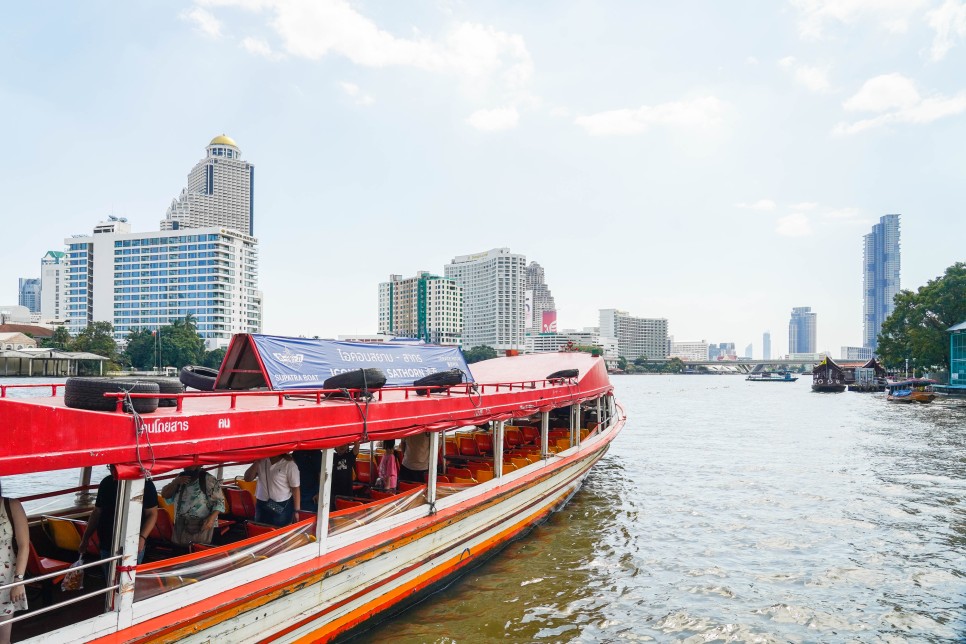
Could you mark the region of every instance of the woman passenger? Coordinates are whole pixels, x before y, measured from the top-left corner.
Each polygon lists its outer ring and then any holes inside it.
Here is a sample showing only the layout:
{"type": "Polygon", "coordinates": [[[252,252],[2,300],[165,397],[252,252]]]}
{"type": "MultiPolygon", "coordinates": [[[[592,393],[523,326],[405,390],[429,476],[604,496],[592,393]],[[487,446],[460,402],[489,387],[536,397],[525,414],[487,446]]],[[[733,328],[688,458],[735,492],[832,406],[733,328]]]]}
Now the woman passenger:
{"type": "MultiPolygon", "coordinates": [[[[3,498],[0,492],[0,558],[0,586],[24,580],[29,550],[29,535],[26,515],[19,500],[3,498]],[[18,554],[14,555],[14,543],[18,554]]],[[[11,619],[15,611],[27,610],[27,600],[23,584],[0,592],[0,621],[11,619]]],[[[0,624],[0,644],[9,644],[11,640],[12,623],[0,624]]]]}

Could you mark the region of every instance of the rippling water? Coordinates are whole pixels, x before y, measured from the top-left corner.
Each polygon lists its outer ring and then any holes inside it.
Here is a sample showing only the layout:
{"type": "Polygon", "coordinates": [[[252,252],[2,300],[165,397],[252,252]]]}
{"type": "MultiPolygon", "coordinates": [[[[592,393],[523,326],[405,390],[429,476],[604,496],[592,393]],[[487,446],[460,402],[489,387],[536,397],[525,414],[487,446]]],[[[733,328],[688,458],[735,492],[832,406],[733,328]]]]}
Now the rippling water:
{"type": "Polygon", "coordinates": [[[615,376],[618,396],[630,417],[623,433],[568,506],[530,534],[452,586],[364,637],[379,642],[579,641],[794,642],[944,642],[966,640],[966,513],[962,499],[966,489],[966,402],[911,406],[888,404],[881,394],[812,394],[807,376],[795,383],[750,383],[733,376],[615,376]]]}
{"type": "Polygon", "coordinates": [[[795,383],[750,383],[733,376],[615,376],[618,397],[630,417],[624,431],[569,504],[550,520],[447,589],[359,639],[381,642],[583,641],[788,642],[945,642],[966,640],[966,482],[966,401],[910,406],[888,404],[881,394],[812,394],[807,376],[795,383]]]}

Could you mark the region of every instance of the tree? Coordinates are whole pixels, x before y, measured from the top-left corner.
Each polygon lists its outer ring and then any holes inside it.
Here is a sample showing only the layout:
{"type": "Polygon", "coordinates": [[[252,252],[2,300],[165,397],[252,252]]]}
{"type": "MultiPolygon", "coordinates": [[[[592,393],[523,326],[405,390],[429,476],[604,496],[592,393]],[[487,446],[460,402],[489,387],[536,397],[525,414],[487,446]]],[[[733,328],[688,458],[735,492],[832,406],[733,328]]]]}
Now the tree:
{"type": "Polygon", "coordinates": [[[622,356],[620,356],[617,361],[618,367],[621,371],[626,371],[628,367],[628,362],[626,358],[622,356]]]}
{"type": "Polygon", "coordinates": [[[499,357],[497,351],[489,346],[481,345],[464,352],[464,356],[468,364],[499,357]]]}
{"type": "Polygon", "coordinates": [[[70,347],[72,351],[93,353],[108,358],[111,363],[118,364],[119,358],[117,344],[113,336],[113,325],[108,322],[92,322],[71,342],[70,347]]]}
{"type": "Polygon", "coordinates": [[[218,348],[213,350],[205,352],[201,365],[214,369],[219,369],[227,352],[226,348],[218,348]]]}
{"type": "Polygon", "coordinates": [[[176,320],[170,325],[158,329],[158,342],[160,349],[162,366],[172,366],[179,369],[187,365],[201,364],[205,354],[205,346],[203,338],[198,334],[196,324],[193,316],[189,314],[184,318],[176,320]]]}
{"type": "Polygon", "coordinates": [[[53,335],[49,338],[43,339],[40,344],[43,348],[57,349],[67,351],[71,350],[72,338],[66,327],[58,326],[54,331],[53,335]]]}
{"type": "Polygon", "coordinates": [[[157,364],[157,346],[155,333],[148,329],[142,329],[136,330],[132,329],[129,333],[125,349],[125,353],[132,368],[142,370],[153,369],[157,364]]]}
{"type": "Polygon", "coordinates": [[[907,358],[914,367],[923,368],[937,367],[949,368],[949,341],[946,329],[966,319],[966,263],[959,262],[946,269],[944,275],[930,281],[915,292],[903,289],[894,299],[894,312],[883,322],[878,339],[877,353],[884,366],[891,369],[898,369],[904,366],[907,358]]]}

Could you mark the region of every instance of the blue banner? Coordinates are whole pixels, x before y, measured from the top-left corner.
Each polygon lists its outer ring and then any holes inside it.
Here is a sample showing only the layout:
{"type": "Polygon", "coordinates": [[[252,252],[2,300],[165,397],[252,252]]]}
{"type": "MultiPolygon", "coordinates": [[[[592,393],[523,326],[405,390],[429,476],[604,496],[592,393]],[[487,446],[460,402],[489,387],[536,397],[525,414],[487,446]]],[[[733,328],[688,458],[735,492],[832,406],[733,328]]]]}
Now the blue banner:
{"type": "Polygon", "coordinates": [[[421,344],[359,343],[251,334],[266,371],[272,390],[322,388],[324,380],[341,373],[368,368],[378,368],[387,376],[386,386],[408,386],[418,379],[431,374],[456,368],[464,372],[464,381],[473,382],[472,376],[460,348],[421,344]]]}

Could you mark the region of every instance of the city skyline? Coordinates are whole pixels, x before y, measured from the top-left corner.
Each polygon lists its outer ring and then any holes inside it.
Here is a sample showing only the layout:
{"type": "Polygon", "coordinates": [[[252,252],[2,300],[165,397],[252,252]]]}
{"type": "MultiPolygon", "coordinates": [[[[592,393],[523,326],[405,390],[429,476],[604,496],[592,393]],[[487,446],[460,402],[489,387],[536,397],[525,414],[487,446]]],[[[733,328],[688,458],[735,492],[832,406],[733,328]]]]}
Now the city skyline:
{"type": "MultiPolygon", "coordinates": [[[[614,306],[644,317],[666,318],[674,337],[759,343],[762,328],[780,329],[790,308],[805,301],[822,313],[818,351],[862,344],[861,236],[883,213],[903,212],[903,285],[914,290],[961,258],[966,224],[951,212],[962,167],[955,144],[966,132],[959,64],[965,43],[937,11],[941,2],[866,4],[835,12],[830,2],[782,3],[749,12],[725,6],[602,4],[593,11],[569,2],[552,7],[425,5],[408,9],[320,1],[317,6],[337,9],[332,27],[353,36],[336,42],[317,13],[293,24],[295,2],[125,4],[106,12],[64,3],[54,25],[33,5],[15,5],[0,29],[0,112],[13,127],[0,170],[8,211],[17,214],[16,239],[0,268],[0,304],[16,302],[16,278],[38,274],[38,257],[110,214],[128,217],[137,232],[155,229],[197,158],[198,145],[224,131],[260,166],[255,197],[266,332],[330,336],[374,331],[371,289],[328,286],[351,265],[354,284],[377,284],[389,274],[441,269],[452,256],[505,245],[541,263],[552,286],[561,328],[595,327],[599,308],[614,306]],[[686,24],[692,46],[661,35],[686,24]],[[835,261],[809,261],[817,252],[835,261]]],[[[773,355],[787,351],[780,332],[773,339],[773,355]]]]}

